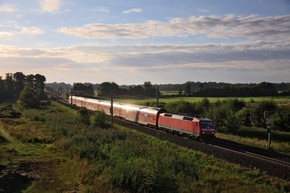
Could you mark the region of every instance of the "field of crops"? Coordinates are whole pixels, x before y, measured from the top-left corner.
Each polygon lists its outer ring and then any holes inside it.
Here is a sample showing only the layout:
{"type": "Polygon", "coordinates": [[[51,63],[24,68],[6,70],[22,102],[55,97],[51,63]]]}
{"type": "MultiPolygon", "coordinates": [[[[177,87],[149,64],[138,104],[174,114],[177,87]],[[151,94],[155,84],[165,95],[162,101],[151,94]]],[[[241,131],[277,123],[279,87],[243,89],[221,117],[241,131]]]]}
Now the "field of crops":
{"type": "MultiPolygon", "coordinates": [[[[219,100],[233,99],[237,99],[242,100],[247,103],[254,102],[260,102],[266,100],[272,100],[277,103],[281,104],[290,103],[290,97],[248,97],[244,98],[232,97],[225,98],[217,97],[208,97],[209,102],[215,102],[219,100]]],[[[187,97],[183,96],[179,97],[168,97],[164,96],[160,98],[159,97],[159,102],[169,103],[170,102],[174,102],[182,100],[188,102],[200,102],[205,97],[187,97]]],[[[139,104],[143,104],[147,102],[156,102],[156,98],[141,98],[143,99],[138,98],[134,99],[135,98],[119,98],[114,100],[126,103],[139,104]]]]}

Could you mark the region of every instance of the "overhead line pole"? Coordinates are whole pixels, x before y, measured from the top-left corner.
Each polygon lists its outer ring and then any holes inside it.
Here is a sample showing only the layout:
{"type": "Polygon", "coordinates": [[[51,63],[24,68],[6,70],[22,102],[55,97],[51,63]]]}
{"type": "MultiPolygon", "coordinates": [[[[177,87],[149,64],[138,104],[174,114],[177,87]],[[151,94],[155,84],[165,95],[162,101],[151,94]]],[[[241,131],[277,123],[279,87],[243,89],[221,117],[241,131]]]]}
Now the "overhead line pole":
{"type": "Polygon", "coordinates": [[[113,127],[113,91],[111,88],[110,92],[111,104],[110,110],[111,116],[111,123],[113,127]]]}

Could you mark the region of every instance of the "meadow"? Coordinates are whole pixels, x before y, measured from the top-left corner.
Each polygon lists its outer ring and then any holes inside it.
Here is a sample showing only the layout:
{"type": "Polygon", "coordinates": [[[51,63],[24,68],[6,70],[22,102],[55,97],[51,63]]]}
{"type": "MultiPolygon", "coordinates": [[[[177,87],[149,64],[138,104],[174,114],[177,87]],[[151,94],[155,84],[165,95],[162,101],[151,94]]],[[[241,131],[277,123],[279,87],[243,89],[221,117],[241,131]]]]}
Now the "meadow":
{"type": "Polygon", "coordinates": [[[289,182],[273,178],[263,172],[256,169],[251,169],[229,163],[219,159],[169,143],[117,125],[111,126],[106,124],[102,127],[96,126],[97,114],[91,115],[90,125],[83,124],[77,111],[52,101],[51,105],[38,109],[22,110],[22,117],[15,119],[0,119],[0,134],[1,138],[0,149],[1,156],[0,161],[0,168],[19,168],[20,172],[27,172],[31,180],[23,186],[19,186],[24,193],[41,192],[105,192],[128,193],[161,192],[271,192],[288,192],[290,187],[289,182]],[[28,165],[34,172],[25,171],[22,165],[28,165]]]}
{"type": "MultiPolygon", "coordinates": [[[[217,102],[215,101],[220,101],[230,99],[236,99],[241,100],[247,103],[262,102],[260,101],[268,100],[272,100],[277,103],[280,104],[290,103],[290,97],[243,97],[245,98],[237,97],[206,97],[210,103],[217,102]]],[[[159,100],[160,103],[167,103],[179,101],[181,100],[192,103],[202,101],[205,97],[187,97],[183,96],[178,97],[174,97],[163,95],[165,96],[160,97],[159,100]]],[[[116,98],[115,101],[119,102],[137,104],[154,103],[156,102],[156,98],[116,98]]]]}

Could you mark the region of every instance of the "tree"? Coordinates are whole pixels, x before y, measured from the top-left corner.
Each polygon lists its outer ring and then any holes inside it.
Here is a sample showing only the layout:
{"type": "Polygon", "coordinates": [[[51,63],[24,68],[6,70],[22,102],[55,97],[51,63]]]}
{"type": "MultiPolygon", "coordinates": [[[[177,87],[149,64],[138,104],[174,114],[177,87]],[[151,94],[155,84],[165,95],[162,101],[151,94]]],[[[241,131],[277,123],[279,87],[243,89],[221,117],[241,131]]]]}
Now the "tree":
{"type": "Polygon", "coordinates": [[[98,88],[98,95],[106,96],[110,96],[111,92],[111,91],[116,94],[117,92],[118,94],[119,89],[119,85],[114,82],[104,82],[100,84],[98,88]]]}
{"type": "Polygon", "coordinates": [[[37,95],[39,99],[45,99],[46,97],[45,93],[44,92],[45,85],[44,83],[46,80],[45,76],[38,74],[37,73],[34,77],[34,88],[36,89],[37,95]]]}
{"type": "Polygon", "coordinates": [[[277,108],[277,104],[272,100],[264,100],[266,101],[262,101],[259,103],[254,107],[253,108],[251,114],[251,121],[253,125],[253,126],[262,127],[266,128],[266,121],[267,121],[264,116],[264,112],[266,111],[271,115],[275,112],[277,108]]]}
{"type": "Polygon", "coordinates": [[[182,88],[179,88],[178,95],[180,95],[181,96],[183,92],[182,88]]]}
{"type": "Polygon", "coordinates": [[[130,86],[129,89],[129,93],[132,95],[142,95],[144,92],[144,88],[140,85],[136,85],[138,86],[130,86]]]}
{"type": "Polygon", "coordinates": [[[32,85],[26,84],[20,94],[19,101],[22,106],[26,108],[38,108],[40,104],[40,101],[37,95],[37,92],[30,86],[32,85]]]}
{"type": "Polygon", "coordinates": [[[17,99],[20,95],[21,90],[22,91],[24,87],[25,75],[21,72],[17,72],[13,74],[14,86],[14,95],[17,99]]]}
{"type": "Polygon", "coordinates": [[[12,99],[14,95],[14,89],[13,78],[12,73],[6,73],[6,77],[4,85],[5,89],[4,94],[5,98],[10,99],[12,99]]]}
{"type": "Polygon", "coordinates": [[[148,96],[155,96],[156,94],[156,88],[152,85],[150,81],[146,82],[144,82],[144,86],[143,84],[144,90],[144,94],[148,96]]]}
{"type": "Polygon", "coordinates": [[[274,96],[278,95],[277,89],[275,88],[274,84],[266,82],[264,82],[260,83],[258,86],[257,84],[257,89],[259,92],[259,96],[274,96]]]}
{"type": "Polygon", "coordinates": [[[3,81],[1,75],[0,77],[0,103],[4,98],[4,79],[3,81]]]}
{"type": "Polygon", "coordinates": [[[87,87],[85,84],[79,83],[74,83],[72,90],[74,93],[75,94],[89,96],[94,96],[94,90],[91,84],[90,83],[87,87]]]}
{"type": "Polygon", "coordinates": [[[270,120],[273,125],[273,128],[288,132],[290,132],[290,111],[289,107],[287,108],[278,108],[274,115],[272,116],[270,120]]]}
{"type": "Polygon", "coordinates": [[[190,81],[189,81],[185,83],[185,90],[184,91],[185,95],[189,96],[190,94],[191,96],[191,85],[190,81]]]}

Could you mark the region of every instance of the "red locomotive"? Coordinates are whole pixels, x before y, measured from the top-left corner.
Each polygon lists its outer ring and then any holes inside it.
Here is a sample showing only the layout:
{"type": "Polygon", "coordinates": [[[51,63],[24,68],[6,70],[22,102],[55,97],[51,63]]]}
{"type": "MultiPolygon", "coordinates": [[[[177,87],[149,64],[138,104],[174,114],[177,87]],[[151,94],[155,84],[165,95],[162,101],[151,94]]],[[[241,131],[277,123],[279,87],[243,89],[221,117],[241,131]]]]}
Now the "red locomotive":
{"type": "MultiPolygon", "coordinates": [[[[113,105],[113,116],[123,119],[141,124],[155,127],[158,129],[164,129],[173,132],[175,132],[197,138],[202,138],[207,137],[214,136],[215,130],[215,126],[213,121],[207,118],[200,118],[185,116],[174,114],[166,113],[165,109],[154,107],[143,106],[137,105],[125,104],[114,102],[113,105]]],[[[107,115],[111,115],[111,102],[103,100],[74,96],[70,96],[68,101],[72,104],[80,107],[84,107],[90,110],[104,111],[107,115]]]]}

